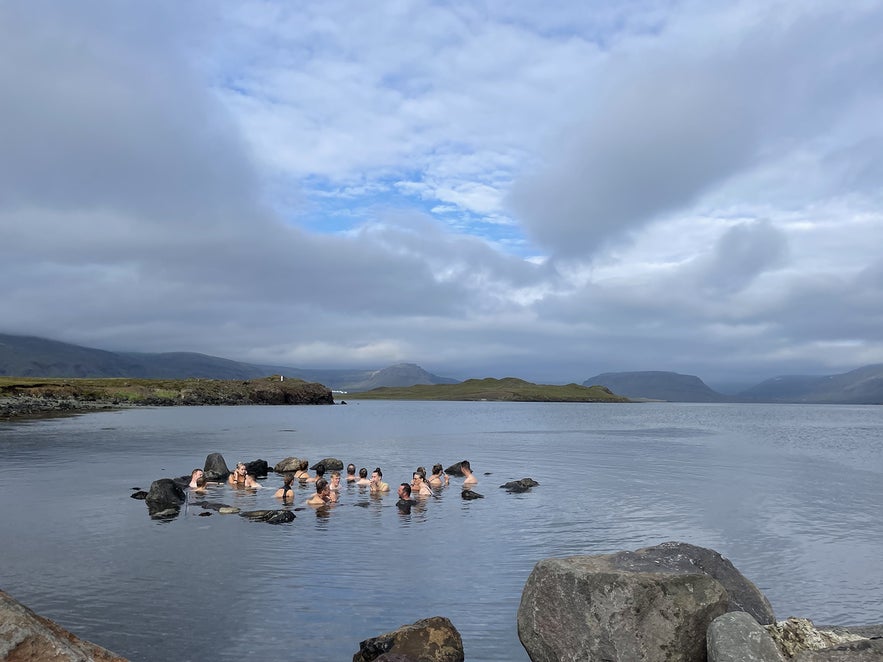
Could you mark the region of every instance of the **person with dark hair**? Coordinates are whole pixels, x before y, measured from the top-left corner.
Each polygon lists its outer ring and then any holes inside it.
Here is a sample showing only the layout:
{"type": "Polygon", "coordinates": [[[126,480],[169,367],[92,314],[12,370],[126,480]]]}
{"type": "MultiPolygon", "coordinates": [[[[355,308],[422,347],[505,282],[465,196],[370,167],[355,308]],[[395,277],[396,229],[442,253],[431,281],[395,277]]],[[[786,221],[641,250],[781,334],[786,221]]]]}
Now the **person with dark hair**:
{"type": "Polygon", "coordinates": [[[432,469],[432,474],[429,479],[428,482],[431,487],[437,487],[446,486],[449,484],[450,478],[443,470],[443,465],[437,462],[432,469]]]}
{"type": "Polygon", "coordinates": [[[417,502],[411,498],[411,486],[407,483],[401,483],[398,489],[398,493],[399,499],[396,505],[398,508],[406,512],[410,512],[411,507],[417,504],[417,502]]]}
{"type": "Polygon", "coordinates": [[[363,467],[359,469],[359,480],[355,483],[360,486],[367,486],[371,484],[370,479],[369,481],[368,476],[367,468],[363,467]]]}
{"type": "Polygon", "coordinates": [[[192,469],[190,481],[188,487],[194,489],[198,487],[197,482],[200,477],[204,475],[204,471],[198,468],[192,469]]]}
{"type": "Polygon", "coordinates": [[[310,477],[307,469],[309,465],[309,461],[306,459],[301,459],[297,470],[293,476],[300,481],[307,481],[310,477]]]}
{"type": "Polygon", "coordinates": [[[294,474],[290,473],[286,473],[284,477],[283,487],[277,490],[274,496],[283,500],[283,502],[293,502],[294,494],[292,487],[294,480],[294,474]]]}
{"type": "Polygon", "coordinates": [[[470,487],[477,484],[478,481],[471,469],[470,464],[468,460],[463,460],[460,464],[462,472],[464,476],[463,487],[470,487]]]}
{"type": "Polygon", "coordinates": [[[324,479],[324,474],[326,470],[324,463],[320,462],[315,467],[315,477],[307,477],[307,482],[315,482],[320,479],[324,479]]]}
{"type": "Polygon", "coordinates": [[[196,480],[196,486],[197,487],[193,488],[194,493],[201,494],[205,494],[206,492],[207,479],[204,473],[201,473],[196,480]]]}
{"type": "Polygon", "coordinates": [[[356,474],[356,468],[354,464],[351,463],[346,466],[346,483],[353,483],[357,481],[356,474]]]}
{"type": "Polygon", "coordinates": [[[382,471],[380,467],[376,467],[372,474],[370,485],[370,491],[373,493],[389,492],[389,485],[382,480],[382,471]]]}
{"type": "Polygon", "coordinates": [[[336,494],[331,491],[327,481],[323,478],[318,478],[315,482],[316,493],[306,501],[307,504],[313,506],[321,506],[335,502],[336,502],[336,494]]]}

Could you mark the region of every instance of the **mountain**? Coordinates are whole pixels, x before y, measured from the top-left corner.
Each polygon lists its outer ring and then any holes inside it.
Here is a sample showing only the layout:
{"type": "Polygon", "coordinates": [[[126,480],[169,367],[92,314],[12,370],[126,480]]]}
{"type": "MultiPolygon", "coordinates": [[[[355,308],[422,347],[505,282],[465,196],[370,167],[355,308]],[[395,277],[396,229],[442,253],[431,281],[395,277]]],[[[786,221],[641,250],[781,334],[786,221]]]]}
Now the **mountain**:
{"type": "Polygon", "coordinates": [[[601,385],[616,393],[632,399],[647,399],[677,402],[727,402],[727,397],[711,389],[699,377],[664,371],[644,371],[642,372],[620,372],[599,374],[583,382],[584,386],[601,385]]]}
{"type": "Polygon", "coordinates": [[[863,367],[846,373],[824,376],[802,376],[798,375],[780,376],[769,379],[739,394],[739,401],[760,402],[831,404],[883,404],[883,363],[863,367]]]}
{"type": "Polygon", "coordinates": [[[368,390],[381,386],[409,386],[417,384],[449,384],[458,381],[436,376],[413,364],[399,364],[379,370],[313,370],[288,367],[245,363],[198,353],[180,352],[164,353],[111,352],[37,337],[0,334],[0,376],[93,378],[114,377],[181,379],[196,377],[211,379],[253,379],[277,374],[319,383],[337,391],[353,391],[368,390]]]}

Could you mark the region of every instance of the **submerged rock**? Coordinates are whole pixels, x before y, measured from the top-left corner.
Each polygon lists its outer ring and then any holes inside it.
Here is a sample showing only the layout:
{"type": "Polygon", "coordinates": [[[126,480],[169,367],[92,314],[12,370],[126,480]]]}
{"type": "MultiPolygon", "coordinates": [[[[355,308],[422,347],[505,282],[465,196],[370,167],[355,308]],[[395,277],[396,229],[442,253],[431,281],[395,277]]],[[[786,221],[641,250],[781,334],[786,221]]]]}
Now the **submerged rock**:
{"type": "Polygon", "coordinates": [[[461,494],[461,498],[465,500],[471,500],[484,498],[485,496],[472,490],[467,488],[462,490],[461,494]]]}
{"type": "Polygon", "coordinates": [[[171,479],[164,478],[153,481],[145,499],[151,518],[167,519],[177,515],[186,498],[184,490],[171,479]]]}
{"type": "Polygon", "coordinates": [[[269,472],[269,467],[267,462],[262,459],[258,459],[246,463],[246,470],[248,474],[257,477],[266,477],[269,472]]]}
{"type": "Polygon", "coordinates": [[[327,472],[338,470],[337,471],[343,470],[344,466],[343,462],[339,459],[335,458],[326,458],[317,462],[309,468],[315,472],[316,467],[323,464],[327,472]]]}
{"type": "Polygon", "coordinates": [[[267,510],[245,511],[239,513],[239,515],[253,521],[266,522],[272,524],[279,524],[293,521],[296,517],[294,513],[289,510],[279,509],[281,510],[267,510]]]}
{"type": "Polygon", "coordinates": [[[533,487],[540,486],[538,482],[531,478],[527,477],[518,480],[510,481],[500,486],[500,488],[505,489],[510,493],[520,493],[528,491],[533,487]]]}
{"type": "Polygon", "coordinates": [[[464,662],[464,654],[462,638],[448,618],[436,616],[402,626],[396,630],[361,642],[359,650],[353,657],[353,662],[392,662],[396,660],[412,660],[422,662],[464,662]]]}

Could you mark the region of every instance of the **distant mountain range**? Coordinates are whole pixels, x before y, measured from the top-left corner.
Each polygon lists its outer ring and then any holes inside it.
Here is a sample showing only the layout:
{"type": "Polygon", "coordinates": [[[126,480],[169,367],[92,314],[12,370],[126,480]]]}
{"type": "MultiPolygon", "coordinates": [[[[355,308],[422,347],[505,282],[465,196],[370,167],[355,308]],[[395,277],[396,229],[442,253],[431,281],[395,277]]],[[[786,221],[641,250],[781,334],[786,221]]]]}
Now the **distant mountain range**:
{"type": "Polygon", "coordinates": [[[682,402],[747,402],[833,404],[883,404],[883,363],[863,367],[846,373],[826,376],[782,376],[771,378],[735,395],[725,395],[713,390],[696,376],[657,371],[604,373],[591,378],[582,383],[586,386],[597,385],[605,386],[614,392],[632,399],[640,399],[682,402]]]}
{"type": "MultiPolygon", "coordinates": [[[[360,392],[382,387],[405,387],[417,385],[456,384],[460,381],[431,374],[416,364],[403,363],[376,370],[325,370],[245,363],[203,354],[183,352],[161,353],[110,352],[37,337],[0,334],[0,376],[35,377],[118,377],[184,379],[194,377],[213,379],[253,379],[277,374],[320,383],[335,391],[360,392]]],[[[726,395],[713,390],[697,376],[661,371],[627,372],[610,372],[597,375],[582,383],[586,386],[600,385],[628,398],[680,402],[747,402],[837,404],[883,404],[883,364],[866,366],[846,373],[826,376],[785,376],[773,377],[735,395],[726,395]]]]}
{"type": "Polygon", "coordinates": [[[399,364],[376,370],[315,370],[247,363],[196,353],[181,352],[163,353],[110,352],[36,337],[0,334],[0,376],[97,378],[112,377],[183,379],[195,377],[211,379],[253,379],[277,374],[323,384],[332,390],[343,391],[363,391],[385,386],[399,387],[420,384],[455,384],[459,381],[434,375],[413,364],[399,364]]]}

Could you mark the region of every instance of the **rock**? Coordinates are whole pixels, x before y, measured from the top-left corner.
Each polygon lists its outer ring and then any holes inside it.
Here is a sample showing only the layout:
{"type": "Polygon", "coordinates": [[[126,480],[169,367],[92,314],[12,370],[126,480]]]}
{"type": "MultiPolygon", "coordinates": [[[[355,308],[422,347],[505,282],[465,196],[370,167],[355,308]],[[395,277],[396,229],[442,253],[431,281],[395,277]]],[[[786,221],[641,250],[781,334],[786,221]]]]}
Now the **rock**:
{"type": "Polygon", "coordinates": [[[140,490],[130,494],[130,498],[141,500],[145,500],[147,496],[148,492],[141,490],[140,490]]]}
{"type": "Polygon", "coordinates": [[[507,482],[499,487],[505,489],[510,493],[520,493],[528,491],[533,487],[539,486],[539,483],[531,478],[528,477],[518,480],[507,482]]]}
{"type": "Polygon", "coordinates": [[[396,630],[361,642],[359,650],[353,657],[353,662],[371,662],[376,660],[390,662],[398,661],[435,662],[464,662],[464,652],[461,636],[448,618],[436,616],[402,626],[396,630]]]}
{"type": "Polygon", "coordinates": [[[176,516],[186,497],[185,491],[170,478],[154,480],[145,499],[151,517],[163,519],[176,516]]]}
{"type": "Polygon", "coordinates": [[[323,464],[327,472],[330,472],[336,470],[340,471],[344,469],[344,465],[342,461],[336,458],[325,458],[315,463],[310,469],[314,471],[319,464],[323,464]]]}
{"type": "Polygon", "coordinates": [[[865,639],[844,643],[837,646],[816,651],[802,651],[793,658],[793,662],[883,662],[883,639],[865,639]]]}
{"type": "Polygon", "coordinates": [[[670,572],[706,574],[721,583],[726,590],[729,597],[729,606],[727,611],[747,611],[761,625],[775,623],[775,616],[768,600],[758,588],[735,568],[732,563],[713,550],[681,542],[666,542],[656,546],[640,549],[634,552],[620,552],[616,554],[616,564],[618,568],[641,572],[665,571],[670,572]]]}
{"type": "Polygon", "coordinates": [[[279,509],[281,510],[267,510],[245,511],[239,513],[241,517],[245,517],[253,521],[260,521],[272,524],[280,524],[293,521],[296,517],[294,513],[289,510],[279,509]]]}
{"type": "Polygon", "coordinates": [[[471,500],[483,498],[485,496],[472,490],[467,488],[462,490],[461,494],[461,498],[465,500],[471,500]]]}
{"type": "Polygon", "coordinates": [[[792,658],[804,651],[815,651],[829,648],[853,641],[866,640],[863,636],[844,631],[838,632],[816,628],[810,619],[797,618],[793,617],[767,626],[767,630],[778,647],[786,657],[792,658]]]}
{"type": "Polygon", "coordinates": [[[707,631],[707,646],[708,662],[784,662],[784,658],[768,632],[747,612],[736,611],[724,614],[713,620],[707,631]]]}
{"type": "Polygon", "coordinates": [[[286,473],[294,473],[299,469],[302,459],[297,457],[288,457],[275,464],[274,471],[281,474],[286,473]]]}
{"type": "Polygon", "coordinates": [[[192,505],[200,507],[204,509],[217,511],[219,512],[225,508],[230,508],[230,506],[226,504],[218,502],[211,502],[202,500],[204,501],[193,502],[192,505]]]}
{"type": "Polygon", "coordinates": [[[536,564],[525,585],[517,615],[517,627],[520,640],[533,662],[556,662],[560,660],[587,660],[661,662],[706,662],[706,631],[713,620],[728,610],[727,592],[719,582],[700,572],[689,574],[670,571],[652,571],[622,567],[620,554],[544,559],[536,564]]]}
{"type": "Polygon", "coordinates": [[[246,470],[248,474],[257,477],[265,477],[268,475],[269,469],[268,463],[262,459],[258,459],[246,463],[246,470]]]}
{"type": "Polygon", "coordinates": [[[216,482],[222,482],[226,480],[230,473],[225,460],[222,454],[215,452],[208,455],[205,461],[204,468],[204,473],[207,481],[216,482]]]}
{"type": "Polygon", "coordinates": [[[238,514],[241,508],[228,506],[224,506],[220,508],[216,511],[220,514],[238,514]]]}
{"type": "Polygon", "coordinates": [[[464,476],[463,475],[461,467],[462,461],[454,464],[445,469],[445,473],[450,476],[460,477],[464,476]]]}
{"type": "Polygon", "coordinates": [[[38,662],[51,660],[53,662],[126,662],[125,658],[117,655],[93,643],[80,639],[50,620],[38,615],[1,590],[0,591],[0,659],[18,662],[38,662]]]}

